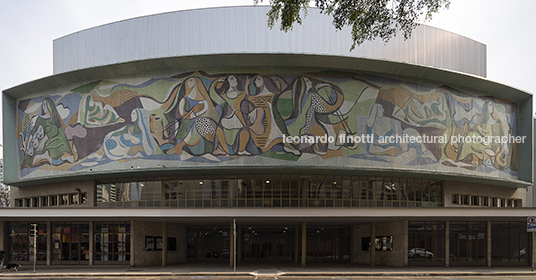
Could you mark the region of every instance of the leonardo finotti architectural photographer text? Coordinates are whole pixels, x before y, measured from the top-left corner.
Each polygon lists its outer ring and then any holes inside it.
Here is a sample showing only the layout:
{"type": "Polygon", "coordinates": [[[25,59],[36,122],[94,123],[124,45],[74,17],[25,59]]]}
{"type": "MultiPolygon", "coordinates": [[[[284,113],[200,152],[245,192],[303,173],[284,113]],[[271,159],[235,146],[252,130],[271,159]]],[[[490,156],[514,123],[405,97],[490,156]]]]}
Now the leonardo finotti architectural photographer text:
{"type": "MultiPolygon", "coordinates": [[[[378,143],[382,144],[393,143],[448,143],[449,138],[448,135],[434,136],[425,134],[417,136],[400,135],[380,136],[376,136],[372,134],[350,135],[339,135],[338,137],[326,135],[320,136],[315,136],[309,135],[293,136],[283,135],[283,143],[298,144],[304,143],[307,144],[324,143],[322,144],[331,143],[343,144],[366,143],[378,143]]],[[[512,143],[524,143],[526,136],[516,136],[512,135],[506,136],[489,136],[473,135],[469,136],[459,135],[450,136],[450,142],[455,144],[470,143],[476,143],[485,145],[496,144],[500,144],[502,145],[512,143]]]]}

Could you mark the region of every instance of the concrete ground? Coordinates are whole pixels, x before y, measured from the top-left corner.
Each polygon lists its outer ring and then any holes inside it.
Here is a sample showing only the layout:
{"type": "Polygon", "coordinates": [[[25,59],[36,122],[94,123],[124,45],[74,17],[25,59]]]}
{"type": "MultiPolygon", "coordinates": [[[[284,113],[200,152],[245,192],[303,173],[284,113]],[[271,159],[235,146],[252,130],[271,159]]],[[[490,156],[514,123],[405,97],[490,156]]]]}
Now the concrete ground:
{"type": "Polygon", "coordinates": [[[101,265],[87,266],[74,265],[66,266],[37,266],[34,274],[32,265],[26,265],[18,271],[6,271],[0,274],[0,278],[27,277],[111,277],[115,276],[134,277],[198,276],[224,276],[228,277],[249,276],[263,277],[288,276],[302,277],[327,276],[331,277],[346,276],[426,276],[531,276],[536,278],[536,274],[531,267],[454,267],[448,268],[427,266],[429,267],[383,267],[379,266],[372,268],[370,266],[354,264],[311,264],[306,267],[294,264],[262,263],[254,263],[240,264],[236,267],[236,271],[227,264],[219,263],[187,263],[165,266],[138,267],[101,265]]]}

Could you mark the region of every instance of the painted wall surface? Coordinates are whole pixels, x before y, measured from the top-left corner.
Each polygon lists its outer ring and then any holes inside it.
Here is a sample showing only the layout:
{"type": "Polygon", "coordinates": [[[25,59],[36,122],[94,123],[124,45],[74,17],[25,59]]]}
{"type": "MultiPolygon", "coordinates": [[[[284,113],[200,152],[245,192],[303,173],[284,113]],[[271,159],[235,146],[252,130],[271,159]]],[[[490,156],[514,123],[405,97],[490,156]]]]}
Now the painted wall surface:
{"type": "Polygon", "coordinates": [[[518,179],[517,143],[524,138],[518,135],[517,104],[493,97],[479,96],[444,86],[420,84],[374,76],[324,73],[284,74],[262,73],[215,73],[193,72],[173,76],[100,80],[54,95],[41,96],[18,101],[17,127],[19,152],[20,178],[33,178],[77,172],[120,170],[137,166],[141,168],[203,166],[214,168],[221,166],[304,166],[372,168],[448,172],[513,179],[518,179]]]}

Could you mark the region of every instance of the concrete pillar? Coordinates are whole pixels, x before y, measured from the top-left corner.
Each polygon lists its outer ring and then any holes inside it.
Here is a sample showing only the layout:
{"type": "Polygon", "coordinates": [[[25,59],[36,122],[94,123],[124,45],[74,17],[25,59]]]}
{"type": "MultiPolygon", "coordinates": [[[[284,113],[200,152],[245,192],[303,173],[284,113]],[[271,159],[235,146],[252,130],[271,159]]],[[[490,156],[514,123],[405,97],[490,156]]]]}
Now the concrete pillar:
{"type": "Polygon", "coordinates": [[[302,241],[301,260],[301,266],[305,267],[306,265],[306,261],[307,255],[306,257],[307,241],[307,225],[306,221],[303,221],[302,224],[302,241]]]}
{"type": "Polygon", "coordinates": [[[295,226],[295,254],[294,259],[295,257],[295,263],[298,264],[299,262],[299,226],[295,226]]]}
{"type": "Polygon", "coordinates": [[[91,221],[89,223],[89,265],[94,265],[94,252],[96,251],[95,248],[95,223],[91,221]]]}
{"type": "Polygon", "coordinates": [[[230,267],[234,267],[234,253],[235,255],[234,248],[235,247],[234,245],[235,239],[233,227],[233,221],[231,221],[230,224],[230,250],[229,248],[230,256],[230,267]]]}
{"type": "Polygon", "coordinates": [[[4,250],[7,254],[4,255],[4,263],[7,263],[8,259],[9,252],[9,248],[7,240],[8,240],[8,234],[7,236],[8,228],[7,230],[8,225],[6,222],[2,221],[0,221],[0,250],[4,250]]]}
{"type": "Polygon", "coordinates": [[[135,262],[136,253],[135,246],[136,237],[135,232],[136,230],[135,223],[134,221],[130,221],[130,266],[133,267],[134,267],[136,263],[135,262]]]}
{"type": "Polygon", "coordinates": [[[446,220],[445,225],[445,267],[448,268],[450,267],[450,222],[446,220]]]}
{"type": "Polygon", "coordinates": [[[486,228],[486,233],[487,239],[486,237],[487,245],[486,243],[487,248],[486,253],[486,257],[487,267],[491,267],[492,259],[492,248],[491,229],[491,221],[487,221],[486,228]]]}
{"type": "Polygon", "coordinates": [[[181,243],[182,253],[183,251],[182,258],[182,262],[186,263],[188,259],[188,229],[186,226],[182,226],[184,227],[181,227],[181,233],[180,237],[181,243]]]}
{"type": "Polygon", "coordinates": [[[167,265],[167,222],[163,222],[162,225],[162,265],[163,267],[167,265]]]}
{"type": "MultiPolygon", "coordinates": [[[[404,243],[403,250],[405,256],[403,264],[403,267],[407,267],[409,265],[408,262],[408,254],[405,252],[408,252],[409,248],[408,249],[409,230],[409,222],[408,220],[404,220],[403,223],[403,228],[404,228],[403,232],[404,232],[402,241],[403,239],[404,243]]],[[[396,246],[395,247],[396,249],[396,246]]]]}
{"type": "Polygon", "coordinates": [[[535,233],[533,232],[531,233],[532,237],[532,253],[531,264],[534,272],[534,270],[536,262],[536,240],[535,233]]]}
{"type": "Polygon", "coordinates": [[[370,235],[371,242],[370,259],[370,263],[371,267],[374,267],[375,265],[375,257],[376,253],[375,249],[376,245],[375,243],[376,235],[376,222],[371,222],[371,226],[370,235]]]}
{"type": "Polygon", "coordinates": [[[354,240],[356,239],[356,226],[351,226],[351,236],[350,257],[350,263],[356,262],[355,261],[355,256],[354,252],[358,250],[359,249],[353,246],[355,246],[359,243],[358,240],[354,240]]]}
{"type": "Polygon", "coordinates": [[[238,241],[237,248],[237,263],[240,263],[241,261],[242,243],[242,227],[237,225],[237,243],[238,241]]]}
{"type": "MultiPolygon", "coordinates": [[[[47,233],[46,238],[46,264],[47,266],[51,265],[52,257],[53,244],[52,240],[53,232],[52,223],[51,221],[47,221],[46,224],[47,233]]],[[[90,235],[90,243],[92,238],[90,235]]]]}

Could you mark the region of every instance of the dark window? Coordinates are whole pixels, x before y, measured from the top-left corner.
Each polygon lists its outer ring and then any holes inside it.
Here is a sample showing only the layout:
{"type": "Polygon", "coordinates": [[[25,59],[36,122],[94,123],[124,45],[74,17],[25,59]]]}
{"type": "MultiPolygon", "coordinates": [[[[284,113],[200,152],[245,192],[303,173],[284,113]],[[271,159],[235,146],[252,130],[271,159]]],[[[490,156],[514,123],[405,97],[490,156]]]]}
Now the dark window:
{"type": "Polygon", "coordinates": [[[51,196],[51,206],[57,206],[58,204],[58,199],[57,195],[53,195],[55,196],[51,196]]]}
{"type": "Polygon", "coordinates": [[[79,204],[79,194],[71,194],[70,197],[70,204],[79,204]]]}
{"type": "Polygon", "coordinates": [[[63,195],[60,195],[60,205],[68,205],[69,199],[69,195],[67,194],[63,195]]]}
{"type": "Polygon", "coordinates": [[[471,196],[471,205],[473,205],[478,206],[479,204],[479,196],[471,196]]]}
{"type": "Polygon", "coordinates": [[[32,207],[39,207],[39,198],[32,198],[32,207]]]}
{"type": "Polygon", "coordinates": [[[467,195],[460,195],[460,199],[461,203],[459,204],[465,205],[469,205],[469,196],[467,195]]]}

